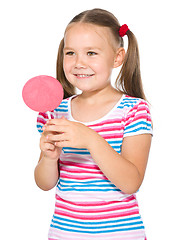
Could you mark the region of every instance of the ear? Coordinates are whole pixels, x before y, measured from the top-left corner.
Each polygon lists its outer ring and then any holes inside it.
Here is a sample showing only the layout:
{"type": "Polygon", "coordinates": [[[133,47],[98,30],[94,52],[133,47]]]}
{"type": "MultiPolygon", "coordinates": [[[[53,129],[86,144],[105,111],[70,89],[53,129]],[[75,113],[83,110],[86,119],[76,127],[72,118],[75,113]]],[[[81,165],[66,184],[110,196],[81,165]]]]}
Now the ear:
{"type": "Polygon", "coordinates": [[[116,68],[120,66],[120,64],[121,66],[123,62],[125,57],[125,49],[121,47],[121,48],[118,49],[115,54],[114,62],[114,66],[112,67],[116,68]]]}

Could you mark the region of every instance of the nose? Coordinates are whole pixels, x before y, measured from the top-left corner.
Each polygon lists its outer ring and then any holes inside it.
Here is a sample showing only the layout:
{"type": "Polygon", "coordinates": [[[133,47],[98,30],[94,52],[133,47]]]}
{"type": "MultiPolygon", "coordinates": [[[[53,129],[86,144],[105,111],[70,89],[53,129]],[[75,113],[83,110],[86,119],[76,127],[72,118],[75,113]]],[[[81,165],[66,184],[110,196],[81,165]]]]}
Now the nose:
{"type": "Polygon", "coordinates": [[[83,55],[77,55],[76,58],[75,67],[78,68],[86,68],[86,63],[85,59],[83,55]]]}

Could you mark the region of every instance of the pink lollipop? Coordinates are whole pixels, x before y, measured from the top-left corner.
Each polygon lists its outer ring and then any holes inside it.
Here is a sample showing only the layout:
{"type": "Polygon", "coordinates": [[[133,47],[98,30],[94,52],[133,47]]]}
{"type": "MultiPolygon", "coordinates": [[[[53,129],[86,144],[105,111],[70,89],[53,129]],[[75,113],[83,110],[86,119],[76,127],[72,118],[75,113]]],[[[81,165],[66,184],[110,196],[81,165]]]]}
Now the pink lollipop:
{"type": "MultiPolygon", "coordinates": [[[[28,107],[35,111],[42,112],[52,111],[53,110],[58,107],[63,99],[63,95],[64,95],[63,89],[59,81],[53,77],[44,75],[42,75],[34,77],[27,81],[23,88],[22,92],[22,96],[25,103],[28,107]]],[[[50,119],[50,115],[49,113],[49,117],[50,119]]]]}

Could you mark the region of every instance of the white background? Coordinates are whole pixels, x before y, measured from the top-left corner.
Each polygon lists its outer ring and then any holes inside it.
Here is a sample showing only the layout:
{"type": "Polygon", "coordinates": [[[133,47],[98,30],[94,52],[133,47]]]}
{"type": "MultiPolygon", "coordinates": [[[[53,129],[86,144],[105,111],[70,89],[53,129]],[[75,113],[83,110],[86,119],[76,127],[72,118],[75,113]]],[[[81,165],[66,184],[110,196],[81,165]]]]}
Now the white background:
{"type": "Polygon", "coordinates": [[[79,12],[96,7],[107,9],[116,15],[121,24],[127,23],[138,39],[141,59],[141,69],[145,91],[151,105],[151,109],[154,126],[154,134],[150,156],[145,179],[138,196],[141,213],[145,224],[148,240],[154,240],[173,239],[172,226],[172,216],[173,212],[172,203],[172,165],[172,137],[173,133],[172,126],[172,68],[173,39],[172,30],[172,4],[170,0],[160,1],[117,0],[111,1],[90,0],[86,1],[30,0],[10,0],[0,2],[0,110],[0,134],[1,138],[0,149],[0,220],[0,239],[5,240],[15,239],[22,240],[46,240],[48,230],[54,207],[54,189],[48,192],[44,192],[37,187],[34,181],[34,170],[39,157],[39,135],[36,129],[36,121],[37,113],[30,110],[23,102],[21,94],[22,88],[26,81],[32,77],[43,74],[55,76],[56,60],[59,43],[63,36],[64,30],[69,21],[79,12]]]}

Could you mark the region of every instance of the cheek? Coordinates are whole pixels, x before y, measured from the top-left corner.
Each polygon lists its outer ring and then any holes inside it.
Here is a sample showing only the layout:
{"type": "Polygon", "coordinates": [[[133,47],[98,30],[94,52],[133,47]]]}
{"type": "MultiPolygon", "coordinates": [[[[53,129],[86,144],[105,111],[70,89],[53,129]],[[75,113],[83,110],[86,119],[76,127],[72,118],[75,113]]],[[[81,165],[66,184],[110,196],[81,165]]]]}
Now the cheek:
{"type": "Polygon", "coordinates": [[[89,63],[90,69],[91,67],[93,71],[97,73],[97,74],[102,72],[104,67],[104,65],[101,61],[93,62],[95,61],[89,63]]]}
{"type": "Polygon", "coordinates": [[[104,71],[106,71],[108,74],[111,73],[114,67],[114,60],[112,59],[110,58],[112,57],[105,59],[105,61],[102,65],[103,72],[104,71]]]}
{"type": "Polygon", "coordinates": [[[64,73],[66,77],[66,78],[68,81],[69,82],[72,84],[73,84],[73,80],[72,69],[72,65],[71,61],[66,60],[64,59],[63,63],[63,67],[64,73]]]}
{"type": "Polygon", "coordinates": [[[109,71],[110,73],[110,69],[111,70],[109,65],[105,62],[101,62],[97,64],[96,64],[92,67],[94,67],[95,72],[98,72],[96,73],[102,76],[104,76],[108,74],[109,71]]]}
{"type": "Polygon", "coordinates": [[[63,64],[63,68],[65,76],[68,81],[69,78],[69,73],[68,66],[65,64],[63,64]]]}
{"type": "Polygon", "coordinates": [[[108,59],[104,61],[100,61],[100,63],[94,67],[97,69],[97,73],[98,73],[100,79],[103,79],[101,80],[108,82],[106,81],[110,81],[111,76],[113,68],[113,63],[114,62],[110,61],[110,59],[108,59]]]}
{"type": "Polygon", "coordinates": [[[64,58],[63,65],[63,69],[66,76],[67,77],[71,69],[71,66],[70,61],[69,61],[65,59],[64,58]]]}

